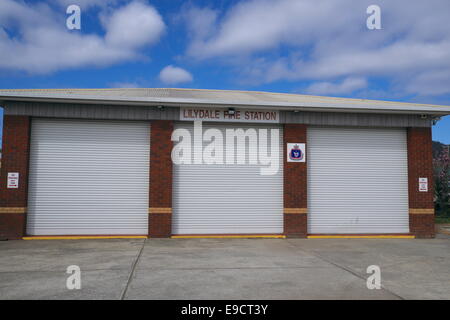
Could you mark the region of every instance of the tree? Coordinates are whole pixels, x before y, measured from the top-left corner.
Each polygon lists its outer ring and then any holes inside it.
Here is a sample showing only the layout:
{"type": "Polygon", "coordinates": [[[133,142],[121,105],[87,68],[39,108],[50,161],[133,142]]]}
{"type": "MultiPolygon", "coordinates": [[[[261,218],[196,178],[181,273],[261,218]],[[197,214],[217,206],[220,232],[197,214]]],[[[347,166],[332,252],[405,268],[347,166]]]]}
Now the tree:
{"type": "Polygon", "coordinates": [[[450,216],[450,190],[449,186],[450,182],[450,161],[449,150],[445,147],[440,153],[438,157],[433,160],[434,173],[435,193],[435,204],[436,214],[440,216],[450,216]]]}

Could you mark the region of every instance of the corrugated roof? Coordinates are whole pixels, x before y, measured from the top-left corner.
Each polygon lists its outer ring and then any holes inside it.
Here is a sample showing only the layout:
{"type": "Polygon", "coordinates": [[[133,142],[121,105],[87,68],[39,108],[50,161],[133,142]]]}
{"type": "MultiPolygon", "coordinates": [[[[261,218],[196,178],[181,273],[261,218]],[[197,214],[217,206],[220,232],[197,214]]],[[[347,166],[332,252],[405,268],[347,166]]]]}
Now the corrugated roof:
{"type": "Polygon", "coordinates": [[[282,110],[331,111],[399,113],[422,113],[440,115],[450,114],[450,106],[384,101],[359,99],[339,98],[282,93],[247,91],[225,90],[190,89],[160,88],[122,88],[118,89],[0,89],[0,101],[14,100],[19,101],[61,102],[76,103],[103,104],[159,105],[172,106],[232,107],[275,108],[282,110]]]}

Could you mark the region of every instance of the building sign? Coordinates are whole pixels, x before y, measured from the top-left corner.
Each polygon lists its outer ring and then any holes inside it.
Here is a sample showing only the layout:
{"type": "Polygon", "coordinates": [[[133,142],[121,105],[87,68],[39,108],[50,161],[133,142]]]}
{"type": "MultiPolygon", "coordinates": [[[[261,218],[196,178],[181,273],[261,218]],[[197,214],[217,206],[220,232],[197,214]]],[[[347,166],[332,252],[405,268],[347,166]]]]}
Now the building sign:
{"type": "Polygon", "coordinates": [[[428,178],[419,178],[419,192],[428,192],[428,178]]]}
{"type": "Polygon", "coordinates": [[[305,162],[306,160],[306,148],[304,143],[287,143],[287,161],[290,162],[305,162]]]}
{"type": "Polygon", "coordinates": [[[279,112],[268,110],[269,111],[262,110],[234,109],[231,111],[228,109],[197,108],[180,108],[180,120],[195,121],[193,120],[222,122],[247,122],[270,123],[279,123],[279,112]]]}
{"type": "Polygon", "coordinates": [[[7,178],[7,188],[18,188],[19,180],[19,173],[17,173],[9,172],[7,178]]]}

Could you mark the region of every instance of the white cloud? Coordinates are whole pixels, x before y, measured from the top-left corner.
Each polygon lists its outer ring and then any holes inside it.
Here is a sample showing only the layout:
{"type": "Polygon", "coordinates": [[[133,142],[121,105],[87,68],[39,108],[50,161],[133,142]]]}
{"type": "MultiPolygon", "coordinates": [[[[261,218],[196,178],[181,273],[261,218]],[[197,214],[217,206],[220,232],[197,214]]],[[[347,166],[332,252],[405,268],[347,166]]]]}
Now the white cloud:
{"type": "Polygon", "coordinates": [[[239,81],[256,84],[285,80],[289,81],[316,80],[336,85],[338,80],[344,78],[355,79],[359,78],[382,77],[388,80],[406,94],[437,94],[445,91],[445,87],[450,87],[450,79],[442,74],[441,70],[450,70],[450,34],[448,26],[450,19],[450,2],[446,0],[412,1],[404,0],[378,0],[376,4],[381,6],[382,30],[367,30],[366,25],[366,9],[373,1],[331,0],[249,0],[239,2],[226,12],[218,14],[210,9],[201,8],[191,9],[185,15],[185,21],[190,31],[190,42],[186,52],[188,57],[199,60],[212,59],[233,67],[238,74],[239,81]],[[426,84],[438,78],[443,81],[436,90],[426,84]],[[202,28],[197,27],[197,16],[202,22],[202,28]],[[213,30],[205,34],[204,30],[213,30]]]}
{"type": "Polygon", "coordinates": [[[187,71],[181,68],[172,66],[173,65],[169,65],[164,68],[161,71],[159,75],[160,80],[164,83],[170,85],[182,83],[191,82],[193,81],[193,78],[191,74],[187,71]]]}
{"type": "Polygon", "coordinates": [[[217,23],[218,11],[207,8],[199,8],[189,4],[183,6],[181,12],[176,17],[175,22],[185,22],[187,28],[186,29],[187,32],[192,41],[189,49],[190,53],[197,55],[200,50],[203,49],[205,39],[209,37],[214,35],[217,23]]]}
{"type": "Polygon", "coordinates": [[[407,83],[406,88],[407,93],[414,93],[419,92],[424,95],[437,95],[446,94],[450,93],[450,69],[445,69],[441,70],[434,70],[429,72],[425,72],[412,79],[407,83]]]}
{"type": "Polygon", "coordinates": [[[320,95],[335,94],[347,94],[355,92],[357,90],[362,89],[367,87],[367,80],[363,78],[357,78],[349,77],[340,82],[335,83],[331,82],[317,82],[310,85],[306,90],[307,93],[320,95]]]}
{"type": "MultiPolygon", "coordinates": [[[[189,50],[190,54],[203,58],[215,56],[240,55],[254,53],[276,48],[282,44],[298,45],[307,44],[312,41],[318,40],[322,36],[328,36],[335,30],[344,28],[351,33],[358,25],[357,16],[346,11],[349,7],[354,11],[363,10],[361,15],[364,19],[365,8],[349,0],[344,0],[340,2],[329,0],[319,2],[311,0],[251,0],[239,2],[224,15],[222,20],[210,19],[208,29],[216,30],[215,34],[209,37],[194,36],[189,50]]],[[[204,15],[204,9],[191,10],[190,17],[186,22],[191,25],[204,15]]]]}
{"type": "Polygon", "coordinates": [[[175,20],[178,21],[185,22],[188,28],[189,35],[197,40],[204,40],[209,36],[213,35],[215,31],[215,27],[218,17],[219,12],[210,8],[201,8],[193,6],[192,4],[188,4],[183,6],[181,12],[177,15],[175,20]]]}
{"type": "Polygon", "coordinates": [[[106,35],[103,37],[96,34],[85,34],[81,31],[70,31],[66,29],[64,19],[47,5],[41,4],[33,6],[9,0],[1,0],[0,5],[0,69],[17,70],[33,73],[46,73],[64,69],[87,66],[105,66],[124,61],[145,58],[138,49],[154,44],[162,34],[165,27],[161,17],[153,7],[142,2],[134,1],[124,6],[110,10],[102,19],[106,35]],[[131,29],[132,35],[125,37],[122,30],[131,29]],[[14,33],[7,32],[12,29],[14,33]]]}
{"type": "Polygon", "coordinates": [[[144,4],[140,2],[133,2],[119,10],[112,15],[102,19],[102,23],[107,31],[105,40],[109,45],[117,47],[123,46],[130,48],[136,48],[156,42],[165,29],[165,25],[161,17],[155,8],[144,4]]]}

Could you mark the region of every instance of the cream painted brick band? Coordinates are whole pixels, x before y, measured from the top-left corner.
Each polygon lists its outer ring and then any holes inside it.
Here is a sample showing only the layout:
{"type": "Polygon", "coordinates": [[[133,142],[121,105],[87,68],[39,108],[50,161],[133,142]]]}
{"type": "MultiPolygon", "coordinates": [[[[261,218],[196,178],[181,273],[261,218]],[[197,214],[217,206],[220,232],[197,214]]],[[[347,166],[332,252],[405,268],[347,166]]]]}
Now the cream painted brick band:
{"type": "Polygon", "coordinates": [[[0,213],[10,213],[21,214],[26,213],[27,209],[26,207],[0,207],[0,213]]]}
{"type": "Polygon", "coordinates": [[[284,208],[284,213],[287,214],[307,214],[307,208],[284,208]]]}
{"type": "Polygon", "coordinates": [[[435,210],[433,209],[411,209],[410,207],[409,212],[409,214],[434,214],[435,212],[435,210]]]}
{"type": "Polygon", "coordinates": [[[172,208],[162,207],[164,208],[158,207],[151,207],[153,208],[149,208],[148,212],[149,214],[153,213],[157,213],[159,214],[164,213],[171,214],[172,212],[172,208]]]}

